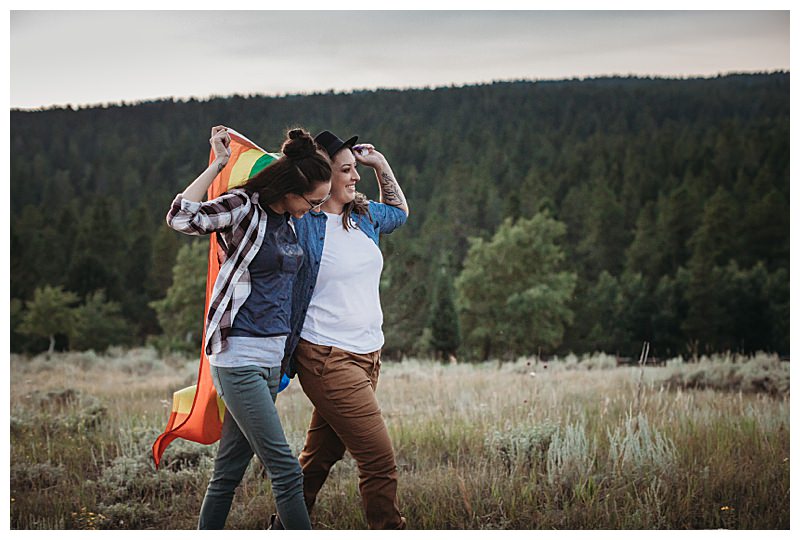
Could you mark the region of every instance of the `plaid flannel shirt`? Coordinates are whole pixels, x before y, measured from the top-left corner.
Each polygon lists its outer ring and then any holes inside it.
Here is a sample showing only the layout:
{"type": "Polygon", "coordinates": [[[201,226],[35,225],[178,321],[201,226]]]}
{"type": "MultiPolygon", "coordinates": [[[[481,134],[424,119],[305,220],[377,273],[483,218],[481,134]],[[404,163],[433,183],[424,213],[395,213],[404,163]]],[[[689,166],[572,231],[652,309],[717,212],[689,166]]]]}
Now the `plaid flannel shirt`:
{"type": "Polygon", "coordinates": [[[183,199],[181,193],[176,196],[166,217],[168,226],[180,232],[192,235],[202,235],[216,232],[219,246],[218,254],[220,269],[214,285],[206,319],[205,340],[204,346],[206,354],[217,354],[227,348],[227,338],[235,316],[251,293],[249,265],[261,247],[267,228],[267,214],[258,203],[259,193],[249,194],[241,189],[232,189],[219,197],[205,202],[196,202],[183,199]]]}

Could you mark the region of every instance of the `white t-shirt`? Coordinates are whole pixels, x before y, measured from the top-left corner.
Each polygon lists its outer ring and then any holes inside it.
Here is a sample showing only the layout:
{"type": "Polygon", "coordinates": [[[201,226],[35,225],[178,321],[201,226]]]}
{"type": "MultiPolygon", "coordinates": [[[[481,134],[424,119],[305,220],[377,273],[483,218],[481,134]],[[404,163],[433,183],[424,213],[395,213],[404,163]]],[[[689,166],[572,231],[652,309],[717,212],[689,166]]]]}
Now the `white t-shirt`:
{"type": "Polygon", "coordinates": [[[380,349],[384,343],[382,328],[383,319],[379,296],[379,283],[383,265],[382,253],[374,241],[361,231],[355,228],[344,229],[341,215],[327,213],[326,233],[317,281],[310,302],[300,336],[308,341],[319,345],[332,346],[356,353],[368,353],[380,349]]]}

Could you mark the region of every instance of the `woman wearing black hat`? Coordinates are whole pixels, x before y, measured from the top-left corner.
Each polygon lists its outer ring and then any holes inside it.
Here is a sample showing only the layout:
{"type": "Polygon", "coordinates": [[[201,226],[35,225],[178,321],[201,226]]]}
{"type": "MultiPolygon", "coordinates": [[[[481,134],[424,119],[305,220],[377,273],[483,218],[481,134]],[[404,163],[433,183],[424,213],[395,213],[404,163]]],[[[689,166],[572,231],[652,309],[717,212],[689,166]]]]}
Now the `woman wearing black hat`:
{"type": "MultiPolygon", "coordinates": [[[[284,363],[289,376],[298,374],[302,387],[314,406],[305,444],[299,459],[303,470],[305,501],[310,512],[332,466],[348,451],[358,464],[359,488],[368,524],[371,529],[406,528],[397,503],[397,468],[394,453],[375,393],[381,363],[380,358],[384,339],[381,327],[383,320],[378,290],[383,259],[378,243],[380,234],[388,234],[407,221],[408,207],[404,195],[385,157],[370,144],[354,145],[357,136],[344,141],[325,130],[314,139],[329,155],[332,163],[331,196],[318,213],[313,211],[295,222],[298,239],[307,256],[293,288],[292,331],[288,339],[284,363]],[[374,168],[380,190],[380,202],[370,201],[355,189],[360,177],[355,167],[358,163],[374,168]]],[[[273,522],[273,528],[281,528],[280,522],[273,522]]]]}

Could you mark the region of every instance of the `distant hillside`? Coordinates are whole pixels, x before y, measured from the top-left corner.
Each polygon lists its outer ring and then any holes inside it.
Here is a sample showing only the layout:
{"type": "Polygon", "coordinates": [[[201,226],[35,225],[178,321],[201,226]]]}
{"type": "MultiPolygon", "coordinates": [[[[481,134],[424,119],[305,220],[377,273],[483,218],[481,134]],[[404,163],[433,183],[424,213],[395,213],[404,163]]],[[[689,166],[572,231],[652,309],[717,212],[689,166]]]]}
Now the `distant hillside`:
{"type": "MultiPolygon", "coordinates": [[[[162,222],[169,203],[207,164],[209,127],[220,122],[233,127],[268,149],[277,149],[286,129],[299,124],[314,132],[325,129],[373,143],[388,157],[409,200],[412,216],[405,228],[381,241],[387,257],[382,291],[388,354],[425,350],[421,337],[427,324],[433,271],[444,253],[453,278],[460,271],[470,237],[489,238],[505,217],[528,217],[543,209],[567,225],[567,265],[580,275],[573,308],[575,318],[558,350],[618,352],[634,356],[644,339],[651,340],[657,355],[724,349],[788,351],[789,181],[789,73],[775,73],[698,79],[607,78],[578,81],[516,82],[423,90],[365,92],[281,97],[233,97],[203,101],[161,101],[114,107],[11,112],[11,299],[26,300],[43,284],[61,285],[83,296],[100,287],[121,304],[139,339],[160,331],[148,302],[165,295],[177,246],[190,240],[174,236],[162,222]]],[[[359,190],[377,197],[372,175],[363,172],[359,190]]],[[[34,349],[42,345],[14,334],[11,347],[34,349]]]]}

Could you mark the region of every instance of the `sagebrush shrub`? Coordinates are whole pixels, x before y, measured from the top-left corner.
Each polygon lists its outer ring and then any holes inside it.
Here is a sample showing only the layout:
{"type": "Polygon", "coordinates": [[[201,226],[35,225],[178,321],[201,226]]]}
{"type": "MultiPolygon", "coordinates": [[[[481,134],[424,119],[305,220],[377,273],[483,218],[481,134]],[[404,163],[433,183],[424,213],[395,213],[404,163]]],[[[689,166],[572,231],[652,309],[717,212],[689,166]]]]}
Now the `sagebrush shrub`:
{"type": "Polygon", "coordinates": [[[496,431],[490,434],[486,439],[486,445],[492,455],[499,457],[508,469],[518,466],[526,468],[532,466],[534,462],[542,460],[548,451],[553,436],[558,428],[554,425],[549,423],[537,424],[539,425],[517,427],[504,432],[496,431]]]}

